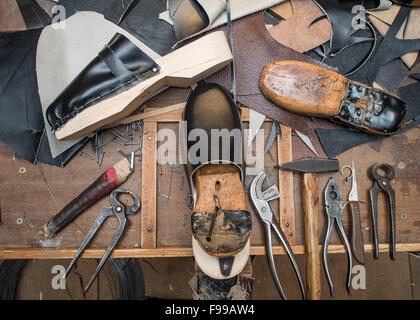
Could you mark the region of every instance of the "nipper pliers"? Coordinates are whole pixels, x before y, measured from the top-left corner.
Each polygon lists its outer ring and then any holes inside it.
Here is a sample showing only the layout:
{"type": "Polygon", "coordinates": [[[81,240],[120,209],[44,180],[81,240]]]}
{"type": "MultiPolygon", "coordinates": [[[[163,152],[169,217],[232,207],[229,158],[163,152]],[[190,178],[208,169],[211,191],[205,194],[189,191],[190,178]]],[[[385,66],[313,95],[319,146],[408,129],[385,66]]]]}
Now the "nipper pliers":
{"type": "Polygon", "coordinates": [[[108,217],[115,216],[119,222],[119,226],[94,273],[83,291],[86,292],[89,288],[100,271],[115,247],[124,231],[127,221],[126,215],[132,215],[138,212],[140,208],[140,201],[135,194],[129,191],[121,189],[116,189],[110,193],[110,199],[111,207],[105,207],[101,210],[77,252],[72,260],[65,273],[64,278],[68,275],[70,271],[82,253],[102,224],[108,217]],[[120,202],[117,198],[121,194],[129,194],[135,202],[132,206],[127,206],[120,202]]]}
{"type": "Polygon", "coordinates": [[[392,260],[395,260],[396,254],[395,234],[396,226],[396,215],[395,192],[392,188],[391,183],[395,176],[394,168],[391,165],[383,163],[374,165],[371,169],[371,174],[374,184],[370,190],[370,198],[372,215],[373,233],[374,243],[375,249],[374,254],[374,258],[377,259],[379,254],[378,233],[378,197],[379,193],[384,192],[388,198],[390,219],[390,256],[392,260]],[[379,170],[383,170],[384,175],[379,174],[379,170]]]}
{"type": "Polygon", "coordinates": [[[342,197],[342,193],[338,185],[331,177],[328,182],[324,191],[325,205],[325,209],[327,214],[328,220],[328,225],[323,247],[323,261],[324,267],[329,285],[331,296],[333,296],[334,290],[333,284],[329,273],[327,257],[329,241],[330,241],[332,231],[335,221],[336,223],[340,234],[344,242],[346,248],[348,259],[348,263],[347,280],[346,287],[349,294],[350,294],[351,275],[352,265],[352,257],[351,252],[350,245],[343,226],[342,215],[344,207],[342,197]]]}
{"type": "Polygon", "coordinates": [[[272,248],[271,232],[271,228],[273,228],[277,236],[281,241],[290,259],[298,279],[303,299],[305,299],[305,291],[299,268],[295,260],[292,250],[283,233],[279,227],[276,219],[272,212],[268,202],[276,199],[280,197],[279,191],[276,185],[274,185],[263,191],[262,186],[263,182],[266,177],[266,173],[263,171],[255,177],[250,186],[250,198],[257,214],[263,223],[265,231],[265,241],[268,263],[273,280],[281,297],[285,300],[286,298],[279,280],[275,267],[272,248]]]}

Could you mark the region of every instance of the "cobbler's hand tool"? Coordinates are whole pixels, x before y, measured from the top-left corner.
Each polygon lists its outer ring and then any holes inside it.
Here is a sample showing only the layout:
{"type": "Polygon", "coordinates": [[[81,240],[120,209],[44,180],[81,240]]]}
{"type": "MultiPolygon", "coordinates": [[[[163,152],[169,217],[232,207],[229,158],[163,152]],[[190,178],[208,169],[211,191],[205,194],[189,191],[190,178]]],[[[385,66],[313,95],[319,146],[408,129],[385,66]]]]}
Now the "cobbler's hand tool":
{"type": "Polygon", "coordinates": [[[120,189],[116,189],[110,193],[110,199],[111,207],[104,207],[100,212],[71,262],[65,273],[64,278],[66,278],[73,266],[102,224],[108,217],[115,216],[119,221],[119,226],[94,273],[83,291],[86,292],[89,288],[105,263],[119,240],[124,231],[127,221],[126,215],[132,215],[137,213],[140,208],[140,201],[135,194],[129,191],[120,189]],[[135,203],[131,206],[127,206],[120,202],[117,198],[120,194],[129,194],[133,199],[135,203]]]}
{"type": "Polygon", "coordinates": [[[333,284],[329,272],[327,259],[328,247],[330,240],[332,230],[336,221],[341,236],[344,242],[346,249],[348,257],[348,263],[347,280],[346,287],[349,294],[350,294],[351,275],[352,265],[352,257],[351,252],[350,245],[343,227],[342,215],[344,206],[343,203],[341,190],[333,178],[330,178],[324,191],[325,205],[325,209],[327,214],[328,220],[328,224],[325,238],[323,246],[323,263],[325,271],[329,285],[330,291],[331,296],[333,296],[333,284]]]}
{"type": "Polygon", "coordinates": [[[277,221],[269,205],[269,201],[274,200],[280,197],[279,191],[276,185],[273,185],[264,191],[262,191],[262,186],[263,182],[266,177],[266,173],[263,171],[256,176],[252,182],[250,188],[250,197],[257,214],[263,223],[265,231],[267,257],[271,274],[278,291],[282,298],[286,300],[286,298],[279,280],[275,267],[272,248],[271,233],[271,228],[273,228],[277,236],[281,241],[290,259],[298,279],[303,298],[305,300],[305,291],[299,268],[296,262],[291,248],[279,226],[277,221]]]}
{"type": "Polygon", "coordinates": [[[318,154],[309,137],[300,132],[295,129],[294,130],[298,136],[302,141],[311,151],[315,156],[319,158],[319,154],[318,154]]]}
{"type": "Polygon", "coordinates": [[[122,184],[128,177],[132,173],[134,164],[134,153],[131,153],[130,163],[127,158],[124,158],[117,163],[103,174],[77,197],[68,204],[45,225],[42,227],[41,232],[45,237],[52,237],[58,233],[62,229],[83,212],[98,201],[108,195],[113,190],[122,184]]]}
{"type": "Polygon", "coordinates": [[[277,121],[273,121],[272,127],[268,138],[267,143],[264,152],[265,155],[268,152],[276,140],[277,136],[281,139],[282,139],[282,135],[281,126],[279,122],[277,121]]]}
{"type": "Polygon", "coordinates": [[[391,180],[395,178],[395,173],[394,169],[391,165],[383,163],[374,165],[371,169],[371,173],[374,183],[373,187],[370,190],[370,197],[372,216],[373,231],[374,245],[375,245],[374,258],[377,259],[379,254],[378,235],[378,204],[377,202],[379,193],[384,192],[388,198],[390,219],[390,256],[392,260],[395,260],[396,253],[395,240],[396,220],[395,211],[396,213],[395,193],[391,186],[391,180]],[[386,174],[383,176],[379,174],[378,170],[383,170],[386,174]]]}
{"type": "Polygon", "coordinates": [[[319,250],[318,227],[318,202],[319,204],[317,177],[315,173],[334,172],[339,170],[339,164],[338,160],[334,159],[304,158],[275,167],[277,168],[290,170],[303,174],[302,186],[305,229],[306,255],[306,273],[308,298],[312,300],[319,300],[321,296],[320,261],[319,250]]]}
{"type": "Polygon", "coordinates": [[[352,223],[351,242],[353,255],[360,264],[365,264],[365,258],[363,237],[362,232],[360,212],[359,202],[358,195],[356,177],[354,166],[354,162],[352,160],[352,166],[345,166],[341,168],[341,174],[343,174],[343,170],[346,168],[350,170],[350,176],[346,178],[346,184],[352,178],[352,186],[348,196],[348,202],[346,202],[350,207],[352,218],[352,223]]]}

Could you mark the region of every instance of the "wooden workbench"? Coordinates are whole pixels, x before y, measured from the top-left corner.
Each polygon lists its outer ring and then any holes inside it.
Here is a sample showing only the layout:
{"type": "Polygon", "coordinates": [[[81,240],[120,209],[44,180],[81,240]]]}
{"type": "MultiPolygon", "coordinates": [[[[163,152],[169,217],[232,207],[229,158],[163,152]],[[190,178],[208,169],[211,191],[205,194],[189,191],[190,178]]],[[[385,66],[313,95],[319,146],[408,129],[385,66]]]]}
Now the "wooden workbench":
{"type": "MultiPolygon", "coordinates": [[[[63,169],[39,163],[35,166],[22,159],[14,159],[12,150],[0,142],[0,204],[2,225],[0,225],[0,259],[32,258],[36,259],[71,258],[80,244],[102,207],[109,205],[109,197],[103,199],[85,212],[53,239],[45,239],[38,233],[42,226],[65,205],[75,197],[109,167],[116,163],[122,156],[116,151],[118,147],[127,153],[138,147],[108,143],[104,148],[105,155],[101,167],[95,161],[76,155],[63,169]],[[44,175],[49,188],[56,198],[57,204],[50,194],[40,172],[44,175]],[[20,225],[17,220],[24,217],[24,212],[32,223],[25,220],[20,225]]],[[[164,165],[159,169],[152,154],[156,147],[156,130],[163,127],[177,130],[180,113],[176,111],[169,114],[151,118],[144,122],[143,143],[143,162],[136,158],[134,172],[122,186],[136,193],[142,200],[141,212],[128,218],[130,222],[112,257],[167,257],[192,256],[190,220],[191,211],[188,207],[188,184],[182,167],[174,169],[171,193],[168,203],[159,194],[159,183],[162,194],[168,195],[171,167],[164,165]],[[150,178],[156,176],[156,181],[150,178]]],[[[349,165],[353,159],[355,165],[360,199],[368,202],[361,205],[362,226],[366,252],[372,250],[372,238],[368,191],[372,184],[367,175],[369,166],[378,162],[386,162],[394,166],[396,175],[393,186],[396,192],[397,212],[397,251],[420,251],[420,213],[417,202],[420,197],[420,144],[419,127],[384,140],[356,147],[339,156],[340,166],[349,165]]],[[[290,173],[280,173],[272,167],[279,162],[283,162],[313,155],[298,138],[291,135],[287,128],[283,127],[284,139],[275,144],[265,159],[265,166],[272,172],[271,181],[280,184],[281,201],[276,200],[270,203],[274,212],[281,211],[280,224],[296,254],[304,253],[303,215],[300,188],[300,175],[290,173]]],[[[88,258],[101,257],[117,226],[116,219],[111,225],[106,222],[82,257],[88,258]]],[[[165,106],[181,102],[187,92],[182,89],[170,89],[147,102],[148,107],[165,106]]],[[[379,238],[381,251],[388,251],[388,218],[384,196],[379,196],[379,238]]],[[[251,240],[251,255],[261,255],[265,253],[263,231],[257,218],[253,212],[253,225],[251,240]]],[[[346,200],[351,184],[344,184],[344,176],[336,173],[319,175],[319,195],[321,200],[323,189],[329,177],[333,176],[340,185],[346,200]]],[[[335,229],[329,252],[344,252],[343,248],[335,229]]],[[[320,243],[322,243],[325,231],[325,213],[321,207],[319,225],[320,243]]],[[[349,235],[350,213],[345,208],[344,224],[349,235]]],[[[271,121],[266,121],[263,126],[266,140],[270,132],[271,121]]],[[[283,249],[275,239],[274,254],[284,254],[283,249]]],[[[81,150],[93,156],[89,143],[81,150]]],[[[133,131],[134,142],[139,141],[141,133],[133,131]]],[[[246,128],[247,112],[244,108],[243,116],[246,128]]],[[[103,139],[107,141],[111,133],[105,133],[103,139]]],[[[319,144],[315,143],[317,150],[321,151],[319,144]]],[[[250,202],[248,207],[252,213],[250,202]]],[[[252,177],[246,177],[247,182],[252,177]]]]}

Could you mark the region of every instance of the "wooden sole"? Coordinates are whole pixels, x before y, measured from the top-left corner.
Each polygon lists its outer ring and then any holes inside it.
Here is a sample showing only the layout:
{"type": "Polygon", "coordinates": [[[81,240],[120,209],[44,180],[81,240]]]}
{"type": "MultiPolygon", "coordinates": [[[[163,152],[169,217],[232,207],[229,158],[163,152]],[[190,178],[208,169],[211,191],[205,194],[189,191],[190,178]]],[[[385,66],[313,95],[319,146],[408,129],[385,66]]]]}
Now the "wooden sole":
{"type": "Polygon", "coordinates": [[[251,222],[250,215],[247,211],[247,207],[245,195],[240,177],[240,171],[235,165],[229,164],[209,164],[198,169],[194,176],[197,196],[192,220],[193,232],[194,236],[204,251],[211,255],[219,257],[228,257],[241,251],[244,247],[249,237],[251,222]]]}

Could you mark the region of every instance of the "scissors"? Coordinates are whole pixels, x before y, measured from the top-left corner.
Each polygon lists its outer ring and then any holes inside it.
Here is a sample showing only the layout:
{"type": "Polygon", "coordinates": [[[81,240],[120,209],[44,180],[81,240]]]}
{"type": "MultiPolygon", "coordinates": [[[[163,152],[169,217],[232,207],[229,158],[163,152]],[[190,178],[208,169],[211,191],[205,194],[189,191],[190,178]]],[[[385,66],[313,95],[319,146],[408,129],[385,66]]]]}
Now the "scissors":
{"type": "Polygon", "coordinates": [[[262,185],[266,176],[265,170],[257,175],[252,182],[250,188],[250,195],[252,204],[253,204],[257,214],[263,223],[265,231],[266,247],[267,257],[271,274],[277,289],[282,299],[287,300],[279,280],[276,270],[273,256],[271,234],[271,228],[273,228],[277,236],[281,241],[290,259],[298,279],[303,299],[305,299],[305,292],[301,275],[290,246],[282,231],[278,226],[278,222],[272,212],[268,202],[276,199],[280,197],[279,191],[276,185],[274,185],[262,192],[262,185]]]}
{"type": "Polygon", "coordinates": [[[65,279],[76,262],[84,250],[105,220],[110,217],[115,216],[119,221],[119,226],[94,273],[85,288],[84,293],[88,290],[105,263],[122,235],[126,225],[127,221],[126,215],[132,215],[137,213],[140,208],[140,201],[135,194],[130,191],[120,189],[116,189],[110,193],[110,199],[111,207],[105,207],[101,210],[87,235],[86,236],[77,252],[72,260],[65,273],[64,278],[65,279]],[[121,194],[129,194],[133,199],[135,203],[131,206],[127,206],[116,199],[121,194]]]}

